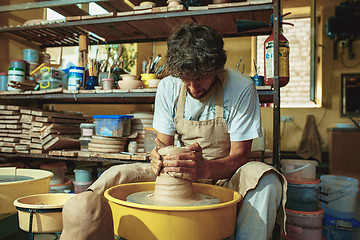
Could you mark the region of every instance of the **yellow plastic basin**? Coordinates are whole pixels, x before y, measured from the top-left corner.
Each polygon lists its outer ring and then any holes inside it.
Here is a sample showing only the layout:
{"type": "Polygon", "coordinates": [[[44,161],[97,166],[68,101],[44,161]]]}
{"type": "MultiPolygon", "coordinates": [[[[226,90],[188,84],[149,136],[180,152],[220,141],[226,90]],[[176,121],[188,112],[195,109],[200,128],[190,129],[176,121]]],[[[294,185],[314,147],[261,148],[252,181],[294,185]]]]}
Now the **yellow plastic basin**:
{"type": "Polygon", "coordinates": [[[67,200],[74,196],[76,194],[58,193],[54,193],[50,194],[40,194],[22,197],[15,200],[13,204],[18,207],[19,225],[22,230],[29,232],[30,215],[30,211],[33,210],[32,217],[32,232],[37,233],[52,233],[61,231],[63,227],[62,218],[62,209],[67,200]]]}
{"type": "Polygon", "coordinates": [[[126,202],[126,197],[131,194],[137,192],[154,190],[155,182],[149,183],[135,183],[118,185],[108,189],[104,195],[109,201],[110,206],[112,210],[114,225],[114,233],[121,238],[135,240],[141,240],[145,239],[150,240],[154,239],[175,240],[199,240],[224,239],[234,235],[237,212],[240,206],[242,198],[240,194],[230,189],[222,187],[205,184],[195,183],[193,185],[195,192],[214,196],[220,199],[220,204],[200,206],[183,206],[179,207],[159,206],[141,204],[126,202]]]}
{"type": "Polygon", "coordinates": [[[0,168],[0,175],[13,175],[28,176],[34,178],[34,179],[12,182],[4,182],[0,183],[0,214],[9,213],[16,213],[16,209],[13,204],[14,200],[20,197],[35,194],[48,193],[50,188],[50,178],[54,176],[52,172],[44,170],[34,169],[22,169],[10,167],[6,168],[0,168]]]}

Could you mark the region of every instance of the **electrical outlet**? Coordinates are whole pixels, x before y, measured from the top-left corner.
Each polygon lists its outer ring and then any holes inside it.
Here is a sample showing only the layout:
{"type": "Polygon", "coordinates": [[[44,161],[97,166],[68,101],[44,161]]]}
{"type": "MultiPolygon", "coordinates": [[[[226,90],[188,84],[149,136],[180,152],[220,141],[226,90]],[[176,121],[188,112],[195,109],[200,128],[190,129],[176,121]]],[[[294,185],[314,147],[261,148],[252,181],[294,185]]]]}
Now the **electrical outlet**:
{"type": "Polygon", "coordinates": [[[280,121],[283,122],[289,122],[293,121],[293,116],[289,116],[291,115],[287,116],[283,115],[285,116],[280,116],[280,121]]]}

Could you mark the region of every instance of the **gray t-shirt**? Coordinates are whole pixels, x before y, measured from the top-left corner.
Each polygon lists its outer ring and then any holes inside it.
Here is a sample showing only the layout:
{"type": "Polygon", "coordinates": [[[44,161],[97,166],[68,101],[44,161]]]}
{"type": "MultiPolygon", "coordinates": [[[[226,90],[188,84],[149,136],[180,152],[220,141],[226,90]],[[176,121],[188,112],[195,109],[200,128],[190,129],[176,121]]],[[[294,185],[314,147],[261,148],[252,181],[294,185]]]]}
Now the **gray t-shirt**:
{"type": "MultiPolygon", "coordinates": [[[[261,124],[259,100],[255,86],[251,78],[231,69],[226,69],[224,76],[219,76],[223,84],[223,93],[224,117],[226,120],[230,137],[230,141],[243,141],[261,137],[261,124]]],[[[178,78],[168,76],[160,81],[157,90],[154,115],[153,126],[158,132],[169,135],[174,135],[175,131],[174,119],[176,115],[176,111],[179,93],[183,82],[178,78]]],[[[186,97],[184,118],[188,120],[201,121],[215,118],[215,98],[216,92],[212,91],[210,94],[200,101],[191,97],[188,93],[186,97]]]]}

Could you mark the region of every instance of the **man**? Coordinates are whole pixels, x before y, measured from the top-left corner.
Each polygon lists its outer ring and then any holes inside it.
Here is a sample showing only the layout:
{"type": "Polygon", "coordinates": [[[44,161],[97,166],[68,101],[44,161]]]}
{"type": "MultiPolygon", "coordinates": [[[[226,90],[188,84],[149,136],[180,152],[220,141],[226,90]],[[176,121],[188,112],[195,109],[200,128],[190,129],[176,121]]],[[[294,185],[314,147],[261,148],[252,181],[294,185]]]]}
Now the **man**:
{"type": "Polygon", "coordinates": [[[280,179],[284,180],[277,171],[263,163],[249,162],[252,139],[256,138],[261,136],[260,110],[256,89],[251,79],[233,70],[224,68],[226,57],[221,36],[211,28],[199,25],[185,25],[180,28],[169,38],[168,43],[167,63],[170,76],[163,79],[158,86],[156,98],[153,126],[158,132],[156,141],[158,146],[173,145],[175,133],[179,138],[179,145],[188,146],[192,153],[171,155],[161,159],[155,148],[151,154],[151,169],[157,176],[162,168],[178,177],[189,176],[192,181],[211,182],[218,179],[217,184],[228,187],[240,192],[245,198],[239,214],[237,224],[236,239],[270,239],[274,227],[278,208],[281,202],[283,193],[280,179]]]}
{"type": "Polygon", "coordinates": [[[285,190],[282,186],[286,187],[286,180],[272,167],[260,162],[249,162],[252,139],[261,136],[260,110],[257,93],[254,85],[250,78],[230,69],[225,69],[226,54],[223,48],[224,44],[220,35],[211,28],[200,25],[183,25],[168,40],[167,64],[170,76],[162,79],[158,87],[156,96],[153,126],[158,131],[156,141],[157,146],[151,153],[151,167],[147,164],[132,164],[115,166],[104,172],[97,181],[88,188],[101,196],[107,188],[123,183],[150,181],[154,181],[162,168],[167,172],[171,172],[178,177],[186,177],[194,181],[213,183],[231,188],[239,192],[244,198],[243,203],[238,216],[235,237],[236,239],[257,240],[271,238],[279,206],[286,201],[285,190]],[[192,153],[168,155],[162,159],[157,151],[161,147],[175,144],[189,147],[192,153]],[[174,141],[176,133],[179,141],[174,141]]]}

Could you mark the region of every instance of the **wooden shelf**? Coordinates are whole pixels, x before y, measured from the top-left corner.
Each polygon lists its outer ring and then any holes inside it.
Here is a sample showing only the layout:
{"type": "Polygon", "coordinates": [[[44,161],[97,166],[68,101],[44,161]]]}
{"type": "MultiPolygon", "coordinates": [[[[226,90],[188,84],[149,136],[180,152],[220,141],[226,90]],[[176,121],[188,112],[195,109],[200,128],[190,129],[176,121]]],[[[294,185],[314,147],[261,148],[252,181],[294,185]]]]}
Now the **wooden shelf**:
{"type": "MultiPolygon", "coordinates": [[[[78,161],[101,162],[105,162],[122,164],[126,164],[138,162],[149,162],[149,156],[139,155],[133,155],[135,156],[130,155],[118,154],[119,158],[99,157],[90,157],[92,156],[86,157],[82,156],[70,157],[59,155],[53,155],[45,153],[43,154],[38,154],[16,153],[8,153],[0,152],[0,156],[8,160],[20,158],[31,159],[36,159],[57,160],[78,161]],[[123,156],[123,158],[120,157],[123,156]]],[[[61,152],[60,150],[56,152],[61,152]]]]}
{"type": "Polygon", "coordinates": [[[43,47],[70,46],[78,46],[79,34],[89,33],[89,44],[125,43],[134,42],[145,42],[164,41],[171,33],[174,26],[183,23],[196,23],[208,25],[216,30],[225,37],[251,36],[271,33],[271,28],[265,28],[254,31],[250,31],[237,33],[236,19],[261,21],[262,22],[269,22],[273,9],[272,1],[268,0],[262,1],[253,1],[218,4],[210,4],[206,6],[190,7],[187,11],[182,5],[176,8],[160,7],[149,9],[121,12],[113,12],[105,15],[69,17],[65,20],[32,25],[5,26],[0,28],[0,33],[9,33],[36,43],[43,47]]]}
{"type": "MultiPolygon", "coordinates": [[[[33,101],[38,101],[44,104],[48,103],[69,104],[145,104],[153,104],[155,100],[156,89],[147,89],[125,90],[112,90],[95,92],[94,90],[71,91],[62,89],[54,89],[50,90],[31,91],[19,92],[12,92],[10,91],[0,92],[0,100],[11,102],[16,100],[24,102],[33,101]]],[[[258,90],[259,100],[263,103],[272,102],[273,96],[273,90],[269,88],[258,90]]]]}

